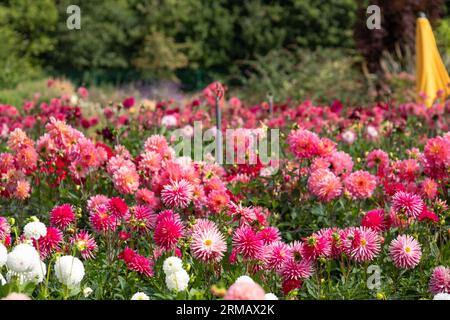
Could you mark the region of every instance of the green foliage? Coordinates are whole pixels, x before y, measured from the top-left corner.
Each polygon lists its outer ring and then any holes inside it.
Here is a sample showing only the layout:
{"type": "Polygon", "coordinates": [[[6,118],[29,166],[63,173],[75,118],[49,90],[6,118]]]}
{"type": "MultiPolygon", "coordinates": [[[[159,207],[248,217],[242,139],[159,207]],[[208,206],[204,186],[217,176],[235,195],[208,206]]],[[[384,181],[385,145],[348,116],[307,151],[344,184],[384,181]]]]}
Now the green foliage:
{"type": "Polygon", "coordinates": [[[258,56],[255,60],[247,62],[246,76],[239,79],[244,88],[242,93],[255,102],[267,99],[266,95],[271,92],[277,101],[284,101],[290,98],[297,100],[310,99],[318,103],[330,103],[332,99],[338,99],[348,104],[354,105],[360,103],[362,99],[367,99],[366,95],[367,91],[364,78],[357,68],[359,60],[354,53],[333,49],[322,49],[314,51],[302,49],[292,50],[274,50],[264,56],[258,56]]]}
{"type": "Polygon", "coordinates": [[[50,32],[52,31],[57,18],[57,13],[54,1],[50,0],[35,1],[29,0],[11,0],[9,1],[4,1],[0,6],[0,88],[7,88],[16,86],[21,81],[38,77],[41,69],[38,62],[41,54],[47,51],[52,50],[55,39],[50,37],[50,32]]]}

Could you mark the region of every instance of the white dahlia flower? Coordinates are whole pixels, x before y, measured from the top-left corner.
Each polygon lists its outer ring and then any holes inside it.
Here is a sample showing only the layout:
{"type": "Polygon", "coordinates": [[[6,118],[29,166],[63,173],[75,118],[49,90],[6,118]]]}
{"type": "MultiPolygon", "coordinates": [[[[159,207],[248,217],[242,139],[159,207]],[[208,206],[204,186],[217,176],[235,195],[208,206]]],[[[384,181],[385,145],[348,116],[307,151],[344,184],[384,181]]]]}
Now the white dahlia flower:
{"type": "Polygon", "coordinates": [[[85,274],[83,263],[77,258],[72,256],[63,256],[57,259],[55,263],[55,274],[58,280],[63,284],[70,288],[78,286],[82,280],[85,274]]]}
{"type": "Polygon", "coordinates": [[[47,228],[46,227],[42,222],[38,221],[34,221],[25,225],[24,230],[24,235],[29,239],[38,239],[41,237],[45,236],[47,232],[47,228]]]}
{"type": "Polygon", "coordinates": [[[131,300],[150,300],[149,296],[147,295],[143,292],[136,292],[131,298],[131,300]]]}
{"type": "Polygon", "coordinates": [[[89,287],[87,287],[83,289],[83,296],[86,298],[90,296],[93,293],[93,289],[89,287]]]}
{"type": "Polygon", "coordinates": [[[8,255],[6,247],[1,243],[0,244],[0,268],[6,264],[7,260],[7,255],[8,255]]]}
{"type": "Polygon", "coordinates": [[[39,255],[35,248],[31,245],[22,243],[18,245],[8,254],[7,261],[7,265],[8,269],[14,272],[20,273],[29,272],[33,271],[34,268],[40,261],[39,255]]]}
{"type": "Polygon", "coordinates": [[[434,296],[433,300],[450,300],[450,294],[448,293],[439,293],[434,296]]]}
{"type": "Polygon", "coordinates": [[[271,293],[266,293],[265,296],[264,300],[278,300],[278,298],[275,294],[271,293]]]}
{"type": "Polygon", "coordinates": [[[167,276],[173,273],[183,270],[183,265],[182,260],[177,257],[173,256],[171,257],[166,258],[163,264],[163,270],[166,275],[167,276]]]}
{"type": "Polygon", "coordinates": [[[10,282],[12,278],[17,278],[20,284],[32,283],[37,284],[41,283],[44,279],[46,275],[47,271],[45,263],[41,261],[37,261],[30,272],[15,272],[11,270],[10,269],[6,275],[7,281],[10,282]]]}
{"type": "Polygon", "coordinates": [[[254,280],[250,277],[246,275],[245,275],[238,277],[235,281],[235,283],[242,283],[246,282],[247,283],[254,283],[254,280]]]}
{"type": "Polygon", "coordinates": [[[184,269],[180,269],[182,270],[166,275],[165,281],[167,286],[169,290],[178,292],[186,290],[188,286],[189,280],[190,279],[188,274],[184,269]]]}

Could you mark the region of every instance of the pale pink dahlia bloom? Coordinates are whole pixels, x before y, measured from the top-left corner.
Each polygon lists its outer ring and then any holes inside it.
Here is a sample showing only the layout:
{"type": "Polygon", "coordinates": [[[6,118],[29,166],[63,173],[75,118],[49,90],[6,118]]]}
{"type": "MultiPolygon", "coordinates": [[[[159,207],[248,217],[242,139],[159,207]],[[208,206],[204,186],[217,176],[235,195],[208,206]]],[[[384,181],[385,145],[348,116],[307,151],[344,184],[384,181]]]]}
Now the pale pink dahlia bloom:
{"type": "Polygon", "coordinates": [[[392,241],[389,247],[390,255],[392,260],[394,264],[397,268],[407,269],[411,269],[418,265],[420,261],[422,253],[420,243],[415,239],[411,236],[407,235],[400,235],[392,241]]]}
{"type": "Polygon", "coordinates": [[[439,267],[434,268],[430,279],[429,286],[431,293],[435,295],[435,294],[442,293],[450,293],[450,268],[442,266],[437,266],[439,267]]]}
{"type": "Polygon", "coordinates": [[[210,224],[204,224],[204,227],[197,227],[192,234],[191,246],[190,246],[193,256],[198,259],[204,261],[219,261],[222,259],[223,255],[227,248],[226,243],[224,237],[220,232],[217,227],[214,223],[210,224]]]}
{"type": "Polygon", "coordinates": [[[258,284],[254,282],[246,281],[241,281],[235,283],[229,287],[224,297],[224,300],[264,300],[265,296],[265,292],[262,287],[258,284]]]}
{"type": "Polygon", "coordinates": [[[192,200],[193,196],[193,187],[191,183],[184,179],[177,181],[172,181],[171,183],[164,186],[161,192],[161,198],[163,203],[167,206],[171,208],[186,208],[192,200]]]}

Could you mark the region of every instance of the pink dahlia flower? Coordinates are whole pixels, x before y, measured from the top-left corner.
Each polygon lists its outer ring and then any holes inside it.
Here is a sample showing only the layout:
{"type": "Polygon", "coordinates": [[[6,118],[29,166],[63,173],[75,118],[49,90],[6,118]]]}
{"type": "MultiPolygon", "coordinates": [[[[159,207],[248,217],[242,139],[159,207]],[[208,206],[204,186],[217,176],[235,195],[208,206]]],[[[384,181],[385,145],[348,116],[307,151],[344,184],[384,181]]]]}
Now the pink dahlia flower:
{"type": "Polygon", "coordinates": [[[241,281],[243,282],[237,282],[230,286],[225,295],[223,300],[264,300],[265,296],[265,292],[261,286],[254,282],[241,281]]]}
{"type": "Polygon", "coordinates": [[[429,286],[430,290],[433,295],[440,293],[449,293],[450,295],[450,268],[442,266],[437,266],[439,267],[434,268],[430,279],[429,286]]]}
{"type": "Polygon", "coordinates": [[[161,192],[161,198],[163,203],[167,206],[171,208],[186,208],[192,200],[193,194],[193,187],[191,183],[184,179],[179,180],[181,181],[173,181],[169,184],[164,186],[161,192]]]}
{"type": "Polygon", "coordinates": [[[217,261],[217,262],[221,260],[227,248],[226,243],[224,237],[220,232],[217,227],[214,223],[209,225],[205,225],[205,227],[198,227],[193,233],[190,247],[193,255],[196,258],[203,261],[217,261]]]}
{"type": "Polygon", "coordinates": [[[353,198],[357,199],[361,199],[368,198],[372,195],[376,187],[376,177],[372,175],[366,171],[360,170],[350,174],[345,180],[345,186],[347,191],[349,191],[353,198]]]}
{"type": "Polygon", "coordinates": [[[50,223],[55,226],[64,230],[65,229],[71,224],[75,221],[75,214],[74,214],[72,206],[69,204],[64,204],[54,208],[50,213],[50,223]]]}
{"type": "Polygon", "coordinates": [[[392,198],[392,207],[394,211],[398,214],[405,214],[409,217],[416,218],[422,213],[424,207],[424,203],[420,197],[416,194],[402,191],[397,191],[392,198]]]}
{"type": "Polygon", "coordinates": [[[333,174],[330,170],[326,169],[319,169],[312,172],[308,180],[308,187],[311,193],[318,197],[320,200],[328,202],[340,196],[342,192],[342,185],[340,179],[333,174]]]}
{"type": "Polygon", "coordinates": [[[407,269],[411,269],[418,265],[422,254],[420,245],[418,241],[411,236],[407,235],[400,235],[392,241],[389,247],[390,255],[392,260],[394,264],[397,268],[407,269]]]}

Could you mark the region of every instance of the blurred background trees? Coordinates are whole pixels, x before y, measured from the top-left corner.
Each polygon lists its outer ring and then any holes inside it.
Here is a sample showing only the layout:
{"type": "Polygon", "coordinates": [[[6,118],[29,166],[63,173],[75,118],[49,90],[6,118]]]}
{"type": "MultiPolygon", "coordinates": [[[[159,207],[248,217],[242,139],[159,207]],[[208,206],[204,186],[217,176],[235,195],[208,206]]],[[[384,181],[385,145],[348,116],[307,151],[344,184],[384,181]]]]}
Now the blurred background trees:
{"type": "Polygon", "coordinates": [[[151,83],[166,80],[182,82],[185,90],[197,90],[215,78],[225,80],[231,85],[239,87],[244,84],[262,97],[270,90],[279,91],[278,97],[312,97],[311,90],[323,83],[335,84],[337,90],[326,88],[324,93],[332,91],[339,98],[355,103],[347,92],[345,97],[340,96],[341,87],[353,87],[352,83],[368,82],[356,87],[379,94],[384,89],[374,83],[384,72],[410,71],[413,60],[415,20],[419,11],[424,11],[432,22],[443,52],[450,53],[450,3],[443,0],[277,0],[214,0],[106,0],[102,1],[76,0],[0,0],[0,87],[13,87],[22,81],[47,76],[64,76],[79,84],[91,85],[104,83],[118,85],[133,82],[151,83]],[[369,4],[379,4],[382,14],[382,30],[367,30],[366,25],[366,9],[369,4]],[[71,3],[81,7],[81,30],[68,30],[66,26],[67,8],[71,3]]]}

